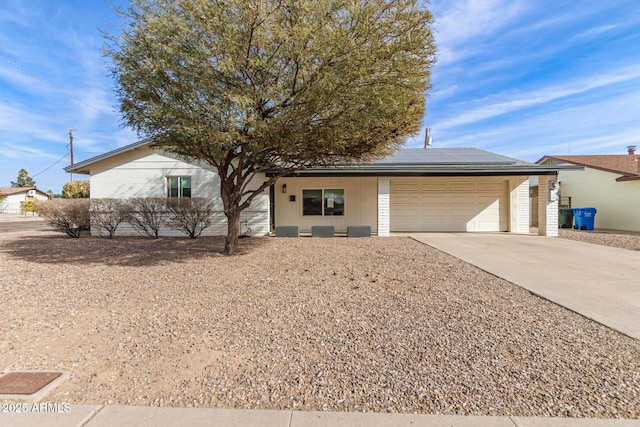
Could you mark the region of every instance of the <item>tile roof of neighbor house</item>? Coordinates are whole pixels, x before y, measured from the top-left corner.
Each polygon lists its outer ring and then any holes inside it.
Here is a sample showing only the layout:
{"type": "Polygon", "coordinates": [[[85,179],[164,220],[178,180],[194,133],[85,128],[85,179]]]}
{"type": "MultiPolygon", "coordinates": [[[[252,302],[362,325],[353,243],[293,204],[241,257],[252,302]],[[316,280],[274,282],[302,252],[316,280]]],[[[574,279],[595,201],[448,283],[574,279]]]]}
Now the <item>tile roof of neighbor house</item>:
{"type": "MultiPolygon", "coordinates": [[[[554,174],[560,169],[576,169],[576,167],[550,166],[534,164],[474,148],[409,148],[401,149],[386,158],[369,163],[329,167],[320,167],[303,170],[292,174],[309,176],[350,175],[372,176],[377,175],[419,175],[485,175],[489,174],[504,175],[545,175],[554,174]]],[[[143,140],[63,168],[68,172],[89,174],[91,165],[123,153],[143,147],[153,145],[151,140],[143,140]]],[[[275,170],[265,171],[267,175],[277,174],[275,170]]]]}
{"type": "Polygon", "coordinates": [[[635,154],[626,154],[622,155],[563,155],[545,156],[535,163],[541,163],[548,159],[556,162],[573,164],[622,175],[616,179],[619,181],[640,180],[640,161],[635,154]]]}
{"type": "Polygon", "coordinates": [[[41,190],[36,187],[0,187],[0,195],[7,196],[11,195],[18,194],[25,192],[25,193],[30,190],[34,190],[43,195],[48,196],[49,196],[47,193],[41,190]]]}

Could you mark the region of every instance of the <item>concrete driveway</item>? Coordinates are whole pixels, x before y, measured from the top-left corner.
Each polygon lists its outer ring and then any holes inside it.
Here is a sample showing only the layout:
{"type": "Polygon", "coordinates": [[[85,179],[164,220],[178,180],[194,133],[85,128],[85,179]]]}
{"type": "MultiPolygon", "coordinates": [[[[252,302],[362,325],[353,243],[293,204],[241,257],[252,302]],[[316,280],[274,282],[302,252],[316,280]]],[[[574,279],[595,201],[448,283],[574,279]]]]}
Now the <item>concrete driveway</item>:
{"type": "Polygon", "coordinates": [[[520,286],[536,294],[636,339],[640,339],[640,252],[557,238],[501,233],[490,234],[470,233],[415,233],[409,235],[414,239],[447,253],[520,286]]]}

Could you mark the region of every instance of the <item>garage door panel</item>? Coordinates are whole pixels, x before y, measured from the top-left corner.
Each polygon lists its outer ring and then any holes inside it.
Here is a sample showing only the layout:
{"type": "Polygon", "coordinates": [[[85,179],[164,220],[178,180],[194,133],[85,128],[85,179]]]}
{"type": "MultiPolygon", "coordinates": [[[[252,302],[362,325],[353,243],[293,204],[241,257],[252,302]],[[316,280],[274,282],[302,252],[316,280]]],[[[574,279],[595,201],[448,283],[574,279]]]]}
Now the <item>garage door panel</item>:
{"type": "Polygon", "coordinates": [[[424,192],[446,192],[447,188],[446,183],[423,183],[420,187],[421,191],[424,192]]]}
{"type": "MultiPolygon", "coordinates": [[[[430,205],[441,206],[447,204],[449,198],[445,195],[440,195],[436,196],[432,195],[425,195],[421,197],[420,196],[420,201],[423,206],[432,206],[430,205]]],[[[415,205],[415,199],[414,201],[414,207],[415,205]]]]}
{"type": "Polygon", "coordinates": [[[449,186],[449,191],[454,192],[471,192],[476,191],[476,184],[472,182],[468,182],[470,183],[451,183],[449,186]]]}
{"type": "Polygon", "coordinates": [[[456,231],[460,232],[471,231],[507,231],[507,211],[505,203],[507,199],[505,182],[478,182],[474,181],[464,182],[406,182],[402,185],[394,184],[392,180],[391,205],[391,231],[456,231]],[[398,187],[404,190],[394,192],[398,187]],[[414,191],[408,190],[415,187],[414,191]]]}
{"type": "Polygon", "coordinates": [[[393,203],[394,203],[399,206],[407,205],[412,207],[416,205],[416,198],[415,196],[407,195],[394,195],[393,199],[393,203]]]}
{"type": "Polygon", "coordinates": [[[504,191],[504,184],[499,182],[497,183],[478,183],[478,189],[477,187],[478,192],[488,192],[499,193],[503,191],[504,191]]]}
{"type": "Polygon", "coordinates": [[[458,195],[451,195],[449,198],[449,204],[453,206],[466,206],[471,205],[469,204],[475,205],[475,199],[474,195],[467,195],[462,194],[458,195]]]}

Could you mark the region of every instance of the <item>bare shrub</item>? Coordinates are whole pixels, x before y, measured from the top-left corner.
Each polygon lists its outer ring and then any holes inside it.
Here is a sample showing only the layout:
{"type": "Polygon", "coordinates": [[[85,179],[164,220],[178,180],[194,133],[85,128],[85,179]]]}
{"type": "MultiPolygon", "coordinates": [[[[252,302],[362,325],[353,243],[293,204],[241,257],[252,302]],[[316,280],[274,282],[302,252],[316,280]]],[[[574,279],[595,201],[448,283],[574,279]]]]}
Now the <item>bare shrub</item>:
{"type": "Polygon", "coordinates": [[[133,198],[129,201],[131,210],[127,220],[136,230],[143,234],[153,238],[158,238],[160,229],[163,224],[163,217],[167,206],[166,199],[162,198],[133,198]]]}
{"type": "Polygon", "coordinates": [[[203,198],[181,198],[177,199],[169,199],[167,205],[168,210],[170,214],[169,221],[169,225],[192,238],[195,238],[201,235],[202,231],[211,225],[211,216],[213,212],[213,205],[210,199],[203,198]]]}
{"type": "Polygon", "coordinates": [[[105,198],[101,199],[91,199],[90,220],[91,226],[97,229],[99,235],[102,235],[103,230],[107,232],[110,238],[113,238],[118,227],[121,223],[128,220],[132,210],[130,202],[126,200],[110,198],[105,198]]]}
{"type": "Polygon", "coordinates": [[[40,201],[37,205],[37,211],[39,215],[46,219],[47,224],[59,231],[64,232],[69,236],[73,238],[78,238],[83,230],[88,230],[90,225],[89,204],[89,199],[55,199],[47,201],[40,201]]]}

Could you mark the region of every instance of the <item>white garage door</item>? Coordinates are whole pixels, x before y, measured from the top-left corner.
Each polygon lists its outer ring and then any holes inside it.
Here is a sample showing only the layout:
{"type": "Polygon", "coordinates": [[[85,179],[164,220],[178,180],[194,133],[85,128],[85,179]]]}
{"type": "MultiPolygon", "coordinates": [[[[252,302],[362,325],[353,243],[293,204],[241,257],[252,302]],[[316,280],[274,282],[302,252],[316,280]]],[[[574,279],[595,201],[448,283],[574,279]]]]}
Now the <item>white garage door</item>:
{"type": "Polygon", "coordinates": [[[390,181],[390,223],[391,231],[401,232],[416,231],[507,231],[507,208],[506,181],[484,181],[479,177],[477,180],[435,180],[431,179],[415,180],[398,179],[390,181]]]}

